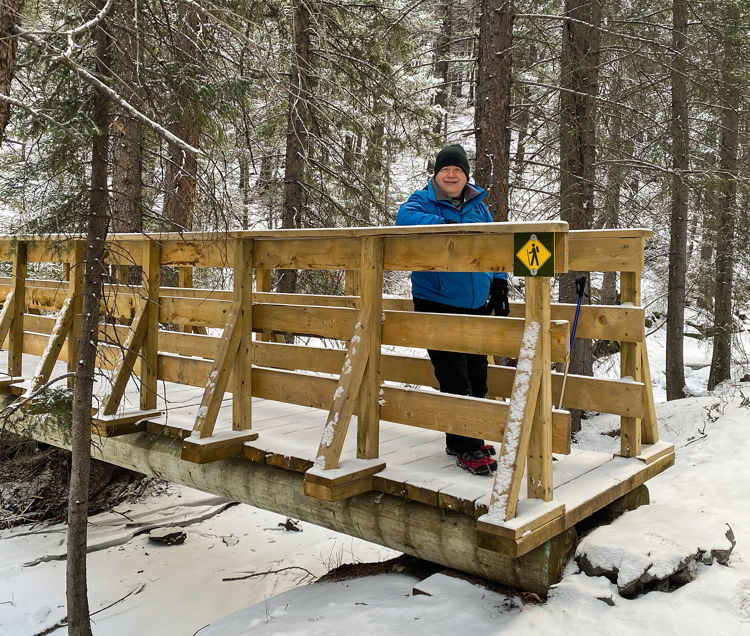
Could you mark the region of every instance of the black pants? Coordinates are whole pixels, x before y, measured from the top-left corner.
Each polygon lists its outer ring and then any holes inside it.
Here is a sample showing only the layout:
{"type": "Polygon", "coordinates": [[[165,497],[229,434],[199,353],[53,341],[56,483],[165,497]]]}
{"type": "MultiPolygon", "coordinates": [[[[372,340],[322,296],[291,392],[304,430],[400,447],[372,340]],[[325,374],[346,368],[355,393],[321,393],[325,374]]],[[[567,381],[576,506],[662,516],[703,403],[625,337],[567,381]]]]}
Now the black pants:
{"type": "MultiPolygon", "coordinates": [[[[433,365],[436,378],[441,392],[469,396],[484,398],[488,392],[487,381],[488,360],[486,355],[441,351],[428,349],[429,356],[433,365]]],[[[413,300],[415,311],[423,312],[486,315],[485,306],[473,309],[452,306],[416,297],[413,300]]],[[[446,433],[446,446],[451,450],[460,453],[479,449],[485,442],[480,439],[446,433]]]]}

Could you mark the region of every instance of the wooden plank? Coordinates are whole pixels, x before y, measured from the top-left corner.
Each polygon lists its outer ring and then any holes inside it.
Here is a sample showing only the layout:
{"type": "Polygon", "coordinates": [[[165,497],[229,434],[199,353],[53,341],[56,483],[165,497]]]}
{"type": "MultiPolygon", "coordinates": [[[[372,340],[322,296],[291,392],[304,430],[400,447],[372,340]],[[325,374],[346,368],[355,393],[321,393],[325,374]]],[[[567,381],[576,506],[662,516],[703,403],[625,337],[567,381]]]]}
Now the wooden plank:
{"type": "Polygon", "coordinates": [[[305,238],[301,239],[287,238],[283,240],[265,239],[261,238],[257,239],[253,261],[253,265],[257,268],[270,269],[327,269],[342,270],[351,269],[353,265],[359,263],[361,248],[359,238],[305,238]]]}
{"type": "Polygon", "coordinates": [[[68,335],[72,321],[72,317],[73,299],[69,297],[65,301],[61,311],[55,323],[47,346],[37,365],[36,370],[31,383],[31,393],[33,393],[42,387],[49,379],[68,335]]]}
{"type": "Polygon", "coordinates": [[[92,416],[92,431],[97,434],[103,437],[111,437],[145,431],[148,427],[148,420],[159,418],[162,414],[161,410],[156,409],[149,411],[129,411],[121,414],[110,416],[92,416]]]}
{"type": "Polygon", "coordinates": [[[357,480],[334,486],[330,486],[305,480],[303,481],[304,495],[331,502],[344,500],[369,491],[374,490],[374,481],[372,476],[367,476],[357,480]]]}
{"type": "Polygon", "coordinates": [[[160,281],[160,248],[159,242],[148,240],[143,243],[142,254],[142,263],[145,291],[145,333],[141,346],[141,359],[140,406],[141,410],[151,410],[156,408],[157,400],[158,360],[159,291],[160,281]]]}
{"type": "MultiPolygon", "coordinates": [[[[383,333],[383,344],[502,356],[517,357],[524,329],[524,320],[515,318],[500,318],[492,316],[480,316],[386,311],[383,333]]],[[[566,322],[552,322],[550,328],[552,360],[556,362],[564,361],[568,346],[570,325],[566,322]]]]}
{"type": "Polygon", "coordinates": [[[477,522],[477,530],[511,539],[515,541],[527,533],[535,530],[555,519],[563,516],[565,512],[565,504],[555,501],[544,501],[539,499],[530,498],[519,501],[518,514],[514,519],[504,523],[487,523],[480,518],[477,522]]]}
{"type": "Polygon", "coordinates": [[[258,433],[253,431],[222,430],[209,438],[199,438],[192,436],[183,440],[181,459],[200,464],[236,457],[242,456],[245,443],[258,438],[258,433]]]}
{"type": "Polygon", "coordinates": [[[211,367],[211,371],[207,381],[200,406],[193,429],[194,434],[201,438],[212,437],[219,409],[228,384],[239,342],[240,332],[237,325],[237,321],[241,308],[233,303],[233,307],[225,326],[218,354],[211,367]]]}
{"type": "Polygon", "coordinates": [[[384,245],[384,268],[389,271],[455,271],[478,272],[513,272],[513,234],[497,235],[478,235],[451,236],[449,237],[437,235],[386,237],[384,245]]]}
{"type": "Polygon", "coordinates": [[[122,354],[113,374],[109,393],[105,398],[101,411],[103,416],[112,416],[117,413],[128,382],[134,373],[135,364],[144,342],[148,326],[148,312],[147,308],[141,308],[135,319],[123,345],[122,354]]]}
{"type": "Polygon", "coordinates": [[[233,430],[248,430],[252,428],[252,267],[253,251],[254,247],[252,239],[238,239],[235,249],[234,278],[234,301],[238,309],[237,323],[238,337],[237,352],[235,356],[233,373],[232,426],[233,430]]]}
{"type": "Polygon", "coordinates": [[[215,267],[230,267],[234,260],[233,248],[234,248],[233,238],[238,238],[231,234],[220,233],[207,233],[202,235],[193,233],[186,233],[181,236],[175,234],[173,239],[164,239],[162,235],[146,234],[147,241],[158,242],[161,246],[161,265],[215,267]]]}
{"type": "Polygon", "coordinates": [[[644,239],[639,237],[612,237],[596,236],[589,234],[580,235],[575,232],[570,232],[568,237],[569,243],[569,267],[571,271],[620,272],[641,272],[644,268],[644,239]]]}
{"type": "MultiPolygon", "coordinates": [[[[621,454],[626,457],[635,457],[641,453],[641,420],[635,417],[621,416],[621,454]]],[[[641,381],[641,355],[640,348],[642,344],[623,342],[620,350],[621,372],[621,378],[629,378],[635,381],[641,381]]],[[[641,303],[640,280],[640,273],[623,271],[620,277],[620,294],[622,304],[628,303],[639,307],[641,303]]]]}
{"type": "Polygon", "coordinates": [[[670,454],[674,454],[674,445],[670,443],[662,441],[658,441],[653,444],[643,444],[641,454],[637,456],[637,459],[647,464],[651,464],[670,454]]]}
{"type": "MultiPolygon", "coordinates": [[[[83,302],[83,281],[85,270],[85,251],[86,245],[84,241],[76,240],[73,244],[72,260],[68,269],[68,295],[73,299],[72,316],[72,321],[67,342],[66,356],[68,373],[75,373],[79,356],[81,325],[81,317],[83,302]]],[[[68,388],[73,388],[75,381],[75,376],[70,376],[67,381],[68,388]]]]}
{"type": "Polygon", "coordinates": [[[323,469],[312,467],[306,471],[305,480],[314,483],[325,485],[330,487],[343,484],[360,479],[364,477],[371,476],[382,471],[387,464],[383,461],[378,459],[350,459],[340,462],[339,467],[335,469],[323,469]]]}
{"type": "Polygon", "coordinates": [[[538,351],[541,339],[541,326],[539,322],[529,321],[526,326],[510,403],[511,416],[503,434],[502,454],[498,459],[498,467],[491,496],[489,515],[507,521],[515,516],[521,484],[527,457],[529,440],[541,379],[541,372],[538,351]]]}
{"type": "Polygon", "coordinates": [[[191,325],[207,327],[220,327],[224,325],[232,305],[231,301],[195,298],[187,298],[164,296],[159,299],[159,318],[161,322],[173,323],[181,325],[191,325]]]}
{"type": "Polygon", "coordinates": [[[25,287],[27,275],[27,246],[25,242],[19,241],[15,246],[12,258],[13,286],[13,301],[10,305],[10,323],[8,329],[8,341],[7,373],[11,376],[22,376],[22,368],[23,342],[25,303],[25,287]]]}
{"type": "MultiPolygon", "coordinates": [[[[590,339],[602,339],[631,342],[643,342],[645,335],[644,329],[645,311],[642,307],[611,305],[582,305],[577,332],[577,338],[590,339]]],[[[572,304],[552,303],[551,308],[551,320],[567,320],[572,323],[575,315],[576,305],[572,304]]],[[[525,317],[525,305],[521,303],[511,303],[511,317],[525,317]]]]}
{"type": "Polygon", "coordinates": [[[317,462],[322,458],[322,468],[329,469],[337,468],[348,428],[365,371],[370,352],[367,344],[368,336],[362,323],[358,321],[355,325],[350,344],[345,359],[341,374],[324,427],[317,455],[317,462]]]}
{"type": "Polygon", "coordinates": [[[526,278],[526,308],[527,320],[538,322],[541,328],[539,343],[536,356],[541,376],[536,407],[529,440],[527,460],[527,497],[541,499],[546,502],[551,500],[553,488],[552,477],[552,409],[551,356],[549,332],[550,312],[550,278],[526,278]]]}
{"type": "Polygon", "coordinates": [[[645,340],[640,348],[642,378],[644,387],[643,394],[644,413],[641,422],[642,422],[641,435],[643,444],[656,444],[659,440],[659,432],[653,393],[653,387],[646,343],[645,340]]]}
{"type": "Polygon", "coordinates": [[[360,320],[363,326],[363,341],[361,346],[367,348],[367,363],[359,393],[358,402],[357,458],[370,459],[378,457],[379,447],[381,384],[381,350],[383,323],[383,240],[379,237],[364,237],[362,241],[361,265],[360,269],[361,279],[360,287],[361,297],[360,320]]]}

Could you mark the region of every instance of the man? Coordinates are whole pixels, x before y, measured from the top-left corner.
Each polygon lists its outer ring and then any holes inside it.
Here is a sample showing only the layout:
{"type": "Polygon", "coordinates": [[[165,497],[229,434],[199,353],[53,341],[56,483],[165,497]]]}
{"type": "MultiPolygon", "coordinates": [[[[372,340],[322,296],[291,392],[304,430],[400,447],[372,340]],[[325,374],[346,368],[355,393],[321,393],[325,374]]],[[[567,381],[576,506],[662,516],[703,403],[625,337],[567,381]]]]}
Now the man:
{"type": "MultiPolygon", "coordinates": [[[[396,221],[396,225],[424,225],[493,222],[492,217],[484,201],[487,192],[479,187],[468,183],[470,169],[466,154],[461,145],[451,145],[441,149],[436,158],[433,177],[425,189],[413,193],[405,204],[401,205],[396,221]]],[[[412,272],[412,292],[415,311],[480,315],[496,314],[502,317],[509,314],[507,273],[433,272],[412,272]]],[[[487,392],[487,357],[483,355],[428,350],[441,392],[485,398],[487,392]]],[[[448,433],[446,437],[446,452],[455,457],[458,466],[475,474],[487,475],[496,469],[495,449],[482,440],[448,433]]]]}

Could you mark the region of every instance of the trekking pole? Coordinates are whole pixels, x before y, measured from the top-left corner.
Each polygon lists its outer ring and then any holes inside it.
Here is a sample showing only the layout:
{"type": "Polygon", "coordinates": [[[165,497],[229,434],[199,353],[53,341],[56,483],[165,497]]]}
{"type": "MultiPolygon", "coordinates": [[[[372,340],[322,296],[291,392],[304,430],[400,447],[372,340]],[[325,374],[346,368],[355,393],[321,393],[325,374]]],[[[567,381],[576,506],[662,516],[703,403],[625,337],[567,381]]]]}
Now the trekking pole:
{"type": "Polygon", "coordinates": [[[586,277],[580,277],[575,280],[577,299],[576,310],[574,320],[572,326],[568,355],[566,357],[566,364],[558,408],[562,409],[563,400],[569,368],[576,339],[576,331],[579,320],[582,301],[585,289],[586,277]]]}

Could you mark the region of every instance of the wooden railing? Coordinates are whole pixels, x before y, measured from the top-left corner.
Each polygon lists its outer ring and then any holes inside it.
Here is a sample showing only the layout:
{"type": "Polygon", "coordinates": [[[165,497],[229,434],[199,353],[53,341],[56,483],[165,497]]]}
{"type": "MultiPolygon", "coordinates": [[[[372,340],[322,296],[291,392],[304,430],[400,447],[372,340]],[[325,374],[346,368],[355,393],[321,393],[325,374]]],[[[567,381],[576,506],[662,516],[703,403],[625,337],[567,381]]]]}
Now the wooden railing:
{"type": "MultiPolygon", "coordinates": [[[[184,441],[183,458],[204,462],[239,453],[244,442],[257,436],[252,430],[252,396],[326,409],[330,412],[321,438],[316,465],[309,473],[309,493],[325,497],[362,492],[384,463],[378,459],[380,420],[503,441],[513,399],[518,399],[520,374],[512,367],[490,365],[488,381],[491,398],[511,398],[511,405],[494,399],[480,400],[391,385],[437,386],[428,359],[381,353],[381,344],[517,357],[530,324],[539,324],[539,337],[528,354],[536,372],[530,389],[533,399],[521,405],[524,436],[515,447],[505,439],[505,452],[514,449],[509,484],[496,486],[495,504],[505,495],[504,516],[513,517],[523,468],[528,465],[528,496],[548,500],[552,497],[551,452],[570,452],[570,419],[568,411],[552,408],[559,403],[563,375],[551,371],[551,363],[565,361],[574,306],[550,303],[549,279],[527,277],[526,304],[513,303],[510,318],[414,313],[409,299],[383,298],[383,272],[395,270],[512,271],[514,232],[555,232],[555,270],[621,271],[622,306],[583,306],[577,333],[579,338],[604,338],[621,342],[623,381],[569,376],[562,406],[613,413],[623,418],[622,455],[638,456],[641,443],[658,441],[645,345],[643,310],[640,306],[639,283],[647,230],[567,232],[566,223],[552,223],[243,232],[223,234],[112,235],[108,242],[108,261],[121,266],[141,266],[141,288],[112,283],[104,289],[99,366],[112,370],[111,388],[96,420],[100,430],[113,434],[132,431],[135,422],[155,414],[158,379],[205,388],[192,436],[184,441]],[[270,293],[271,270],[289,268],[347,270],[347,296],[270,293]],[[183,282],[191,280],[194,267],[233,268],[233,291],[159,286],[161,266],[181,267],[183,282]],[[345,341],[346,350],[284,344],[271,335],[291,333],[345,341]],[[340,468],[343,442],[352,413],[358,414],[357,461],[340,468]],[[123,413],[121,403],[127,380],[134,374],[140,377],[140,410],[123,413]],[[217,413],[225,391],[233,394],[232,431],[215,430],[217,413]],[[223,327],[222,337],[192,333],[196,328],[223,327]],[[159,322],[180,326],[181,331],[159,330],[159,322]]],[[[75,361],[76,327],[80,311],[82,241],[51,237],[0,237],[0,259],[13,262],[13,277],[0,280],[0,341],[9,351],[7,385],[17,384],[23,352],[42,356],[32,383],[41,387],[58,359],[75,361]],[[27,262],[64,262],[68,281],[27,280],[27,262]],[[57,319],[27,312],[58,311],[57,319]]]]}

